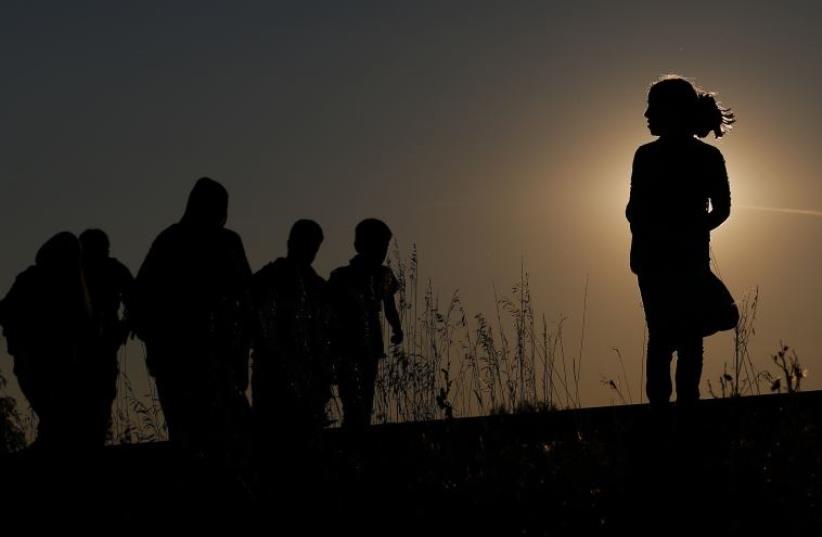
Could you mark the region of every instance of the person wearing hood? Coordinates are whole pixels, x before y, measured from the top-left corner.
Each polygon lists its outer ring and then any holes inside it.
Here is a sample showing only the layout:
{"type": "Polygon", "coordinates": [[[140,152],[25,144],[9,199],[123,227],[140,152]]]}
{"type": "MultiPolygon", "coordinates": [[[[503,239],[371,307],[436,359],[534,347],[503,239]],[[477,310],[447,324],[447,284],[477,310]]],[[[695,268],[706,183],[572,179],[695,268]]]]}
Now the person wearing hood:
{"type": "Polygon", "coordinates": [[[205,455],[228,447],[236,436],[242,436],[248,417],[248,404],[245,394],[248,384],[248,324],[249,314],[248,289],[251,272],[239,234],[225,228],[228,206],[228,193],[221,184],[209,178],[200,178],[191,191],[183,218],[166,229],[155,239],[137,275],[130,316],[135,333],[146,343],[148,372],[154,377],[171,441],[205,455]]]}

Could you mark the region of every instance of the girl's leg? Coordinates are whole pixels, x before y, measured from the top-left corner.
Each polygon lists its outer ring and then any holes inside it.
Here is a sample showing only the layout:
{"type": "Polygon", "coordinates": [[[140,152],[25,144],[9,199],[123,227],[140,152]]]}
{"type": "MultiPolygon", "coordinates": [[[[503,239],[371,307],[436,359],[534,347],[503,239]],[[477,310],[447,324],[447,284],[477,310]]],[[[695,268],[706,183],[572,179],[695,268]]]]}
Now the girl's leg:
{"type": "Polygon", "coordinates": [[[664,277],[644,275],[638,278],[648,330],[648,339],[646,373],[646,394],[651,405],[664,405],[669,402],[672,392],[672,386],[670,368],[674,346],[670,316],[671,304],[671,291],[669,281],[664,277]]]}
{"type": "Polygon", "coordinates": [[[646,394],[651,405],[664,405],[669,402],[672,392],[672,386],[670,370],[670,365],[672,360],[673,346],[669,340],[662,334],[655,334],[651,332],[648,343],[646,373],[647,377],[646,386],[646,394]]]}
{"type": "Polygon", "coordinates": [[[697,335],[692,337],[684,338],[678,346],[677,353],[676,383],[677,399],[678,403],[683,404],[689,404],[698,400],[700,396],[699,387],[703,364],[703,339],[697,335]]]}

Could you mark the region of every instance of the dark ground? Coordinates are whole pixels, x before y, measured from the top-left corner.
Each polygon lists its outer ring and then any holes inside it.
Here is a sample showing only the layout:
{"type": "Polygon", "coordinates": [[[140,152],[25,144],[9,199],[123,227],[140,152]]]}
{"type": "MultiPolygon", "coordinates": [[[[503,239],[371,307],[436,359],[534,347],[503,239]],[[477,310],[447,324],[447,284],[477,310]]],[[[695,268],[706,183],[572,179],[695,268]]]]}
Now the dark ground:
{"type": "Polygon", "coordinates": [[[241,478],[214,465],[188,457],[163,443],[109,447],[98,452],[50,457],[30,451],[0,457],[3,526],[18,521],[35,526],[56,521],[65,528],[103,525],[114,532],[133,527],[157,532],[169,526],[191,529],[230,525],[236,529],[247,527],[287,535],[333,533],[360,535],[610,535],[621,530],[631,535],[816,534],[822,527],[822,441],[820,434],[822,391],[797,394],[701,401],[691,413],[675,409],[654,415],[647,406],[626,406],[380,426],[357,438],[332,429],[324,435],[322,453],[267,457],[268,480],[256,470],[241,478]]]}

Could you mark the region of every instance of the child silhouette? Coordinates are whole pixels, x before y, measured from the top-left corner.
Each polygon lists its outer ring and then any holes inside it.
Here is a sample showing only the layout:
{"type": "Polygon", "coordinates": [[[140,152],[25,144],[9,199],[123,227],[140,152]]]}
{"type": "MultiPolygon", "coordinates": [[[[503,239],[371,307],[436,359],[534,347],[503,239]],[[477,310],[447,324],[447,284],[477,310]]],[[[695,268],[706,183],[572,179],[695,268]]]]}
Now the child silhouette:
{"type": "Polygon", "coordinates": [[[682,77],[669,76],[651,85],[645,114],[651,134],[660,138],[640,147],[636,152],[633,163],[630,198],[626,211],[632,234],[630,263],[632,271],[637,275],[649,333],[647,353],[647,397],[652,405],[667,405],[672,393],[670,370],[673,352],[677,351],[676,387],[678,404],[686,405],[699,399],[699,386],[703,361],[702,323],[704,283],[710,272],[709,246],[710,233],[730,216],[730,189],[723,156],[717,148],[699,141],[712,131],[717,139],[725,134],[734,120],[733,113],[717,104],[712,94],[698,90],[682,77]]]}
{"type": "Polygon", "coordinates": [[[391,343],[398,344],[402,342],[403,334],[394,296],[399,288],[399,284],[390,268],[383,266],[392,234],[386,223],[376,219],[366,219],[358,224],[355,231],[355,249],[357,254],[348,265],[335,269],[330,275],[328,285],[330,298],[336,319],[334,345],[338,357],[337,378],[344,416],[342,426],[348,428],[362,428],[370,424],[378,363],[385,355],[380,312],[384,309],[386,319],[392,329],[391,343]]]}

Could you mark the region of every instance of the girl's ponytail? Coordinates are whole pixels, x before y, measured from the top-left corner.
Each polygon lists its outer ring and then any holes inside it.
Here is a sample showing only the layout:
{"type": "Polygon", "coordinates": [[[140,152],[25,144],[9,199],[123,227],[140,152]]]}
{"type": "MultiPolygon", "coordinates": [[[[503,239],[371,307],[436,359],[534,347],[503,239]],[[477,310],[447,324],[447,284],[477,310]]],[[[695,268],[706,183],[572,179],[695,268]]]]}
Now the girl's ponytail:
{"type": "Polygon", "coordinates": [[[697,98],[694,118],[695,122],[694,128],[696,136],[704,138],[712,131],[717,139],[721,137],[730,130],[735,122],[735,118],[731,109],[721,107],[717,102],[713,94],[709,93],[700,92],[697,98]]]}

